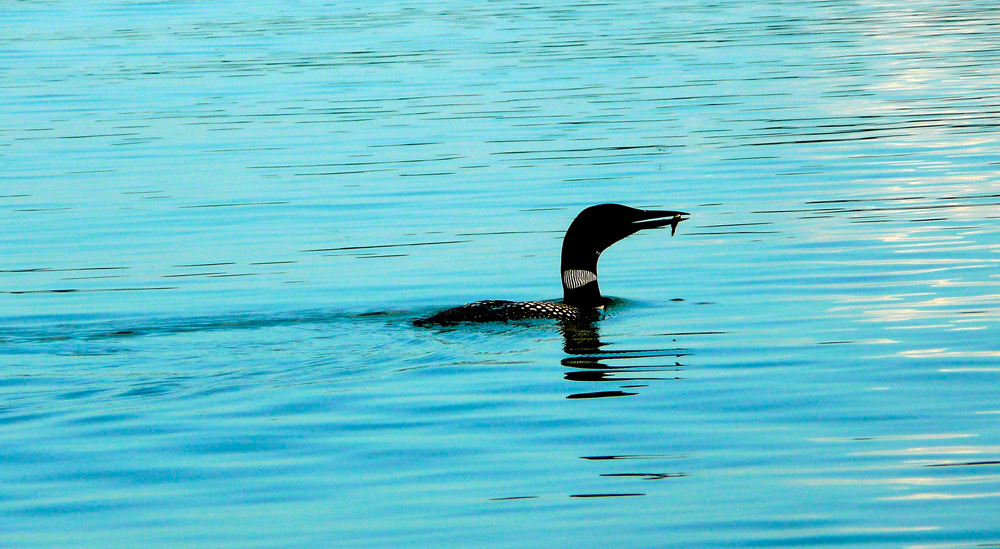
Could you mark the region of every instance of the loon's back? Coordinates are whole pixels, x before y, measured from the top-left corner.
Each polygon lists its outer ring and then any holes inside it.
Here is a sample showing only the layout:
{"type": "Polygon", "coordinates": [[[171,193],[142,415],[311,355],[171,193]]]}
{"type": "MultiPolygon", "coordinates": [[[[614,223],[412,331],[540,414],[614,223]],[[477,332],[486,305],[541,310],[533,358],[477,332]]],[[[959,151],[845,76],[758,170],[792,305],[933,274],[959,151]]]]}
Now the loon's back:
{"type": "Polygon", "coordinates": [[[561,266],[564,302],[540,301],[518,302],[499,300],[480,301],[443,311],[419,322],[420,324],[435,323],[482,322],[533,319],[579,320],[596,318],[608,300],[600,294],[597,276],[597,263],[601,253],[611,245],[641,230],[669,225],[675,230],[678,223],[686,219],[687,213],[671,211],[648,211],[615,204],[603,204],[584,209],[572,222],[563,240],[561,266]]]}
{"type": "Polygon", "coordinates": [[[538,301],[518,302],[502,300],[484,300],[445,310],[421,321],[421,323],[440,324],[463,322],[489,322],[515,320],[533,319],[579,320],[586,317],[588,312],[576,307],[563,303],[547,301],[538,301]]]}

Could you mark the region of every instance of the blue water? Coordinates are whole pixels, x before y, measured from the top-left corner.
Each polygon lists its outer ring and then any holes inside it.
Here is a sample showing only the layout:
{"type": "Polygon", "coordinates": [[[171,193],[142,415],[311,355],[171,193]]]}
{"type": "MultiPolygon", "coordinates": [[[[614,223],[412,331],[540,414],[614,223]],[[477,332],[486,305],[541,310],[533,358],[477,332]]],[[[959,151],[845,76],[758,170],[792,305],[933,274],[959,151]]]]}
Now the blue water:
{"type": "Polygon", "coordinates": [[[5,6],[0,29],[0,538],[4,547],[744,547],[807,546],[950,548],[1000,545],[1000,155],[1000,11],[989,2],[791,2],[445,3],[16,2],[5,6]],[[441,327],[415,327],[413,320],[474,300],[560,298],[558,263],[562,233],[579,210],[603,201],[692,212],[676,233],[645,230],[602,255],[601,288],[616,299],[607,316],[587,331],[547,321],[441,327]]]}

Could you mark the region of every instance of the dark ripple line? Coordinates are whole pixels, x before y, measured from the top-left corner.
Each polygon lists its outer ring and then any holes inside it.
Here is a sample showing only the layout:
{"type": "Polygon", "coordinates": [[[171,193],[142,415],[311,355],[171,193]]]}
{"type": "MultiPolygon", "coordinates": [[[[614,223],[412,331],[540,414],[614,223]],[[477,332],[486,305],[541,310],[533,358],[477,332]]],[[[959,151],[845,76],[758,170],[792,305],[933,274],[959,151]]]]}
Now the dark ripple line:
{"type": "Polygon", "coordinates": [[[486,232],[464,233],[456,233],[456,236],[486,236],[501,235],[524,234],[563,234],[566,232],[562,230],[551,230],[543,231],[506,231],[486,232]]]}
{"type": "Polygon", "coordinates": [[[276,169],[307,168],[351,167],[362,166],[373,166],[435,162],[440,162],[454,160],[464,158],[459,155],[450,155],[441,157],[418,159],[349,162],[322,163],[316,164],[282,164],[251,166],[246,167],[249,169],[276,169]]]}
{"type": "Polygon", "coordinates": [[[634,396],[639,393],[634,393],[622,391],[597,391],[599,392],[581,393],[569,394],[565,399],[583,399],[606,398],[629,396],[634,396]]]}
{"type": "Polygon", "coordinates": [[[235,265],[235,262],[215,262],[211,263],[189,264],[181,264],[171,266],[174,268],[180,268],[203,267],[218,266],[235,265]]]}
{"type": "Polygon", "coordinates": [[[852,203],[875,202],[903,201],[920,200],[924,200],[928,198],[924,196],[918,196],[914,197],[879,198],[865,199],[841,199],[825,200],[807,201],[806,204],[817,204],[840,203],[852,203]]]}
{"type": "Polygon", "coordinates": [[[253,202],[231,203],[206,204],[198,205],[190,205],[178,206],[179,209],[210,208],[221,208],[228,207],[249,206],[274,205],[285,205],[291,203],[288,201],[274,201],[270,202],[253,202]]]}
{"type": "Polygon", "coordinates": [[[173,278],[194,277],[205,276],[220,275],[225,273],[221,272],[212,272],[190,273],[176,274],[162,275],[162,278],[173,278]]]}
{"type": "Polygon", "coordinates": [[[749,222],[745,223],[722,224],[718,225],[702,225],[696,227],[698,228],[716,228],[735,227],[752,226],[771,225],[775,224],[772,222],[749,222]]]}
{"type": "Polygon", "coordinates": [[[671,147],[678,147],[682,145],[635,145],[633,146],[616,146],[600,147],[578,148],[565,148],[545,150],[526,150],[504,151],[492,152],[491,155],[507,155],[530,154],[561,153],[592,152],[613,152],[618,151],[641,150],[655,149],[671,147]]]}
{"type": "MultiPolygon", "coordinates": [[[[719,231],[715,232],[688,232],[683,234],[686,236],[697,236],[720,235],[743,235],[766,234],[781,234],[781,231],[719,231]]],[[[756,213],[766,213],[764,212],[753,212],[756,213]]]]}
{"type": "Polygon", "coordinates": [[[609,473],[599,475],[602,477],[621,477],[628,478],[632,477],[641,478],[644,480],[659,480],[673,478],[679,478],[688,477],[687,473],[677,472],[679,473],[609,473]]]}
{"type": "Polygon", "coordinates": [[[367,174],[390,171],[392,168],[383,168],[379,169],[373,168],[372,169],[356,170],[333,171],[317,172],[299,172],[291,174],[296,177],[317,177],[322,176],[345,175],[367,174]]]}
{"type": "Polygon", "coordinates": [[[2,292],[14,295],[31,294],[35,294],[54,293],[58,294],[67,293],[83,293],[106,292],[141,291],[162,290],[171,290],[178,289],[178,287],[133,287],[131,288],[109,288],[87,289],[78,289],[74,288],[68,289],[27,290],[13,291],[2,292]]]}
{"type": "MultiPolygon", "coordinates": [[[[804,139],[781,141],[772,141],[749,143],[746,145],[753,146],[772,146],[779,145],[802,144],[832,143],[837,142],[848,142],[863,141],[897,137],[905,137],[910,134],[892,134],[888,135],[857,137],[804,139]]],[[[736,148],[744,145],[727,145],[722,148],[736,148]]]]}
{"type": "Polygon", "coordinates": [[[57,269],[42,267],[38,268],[12,269],[0,270],[0,274],[5,273],[21,273],[44,272],[70,272],[93,271],[126,270],[130,267],[95,267],[73,268],[63,268],[57,269]]]}
{"type": "Polygon", "coordinates": [[[346,251],[359,250],[410,247],[436,245],[465,243],[472,242],[472,240],[452,240],[450,241],[439,241],[402,244],[371,245],[365,246],[352,246],[328,248],[312,249],[300,250],[300,252],[305,253],[340,251],[346,251]]]}
{"type": "Polygon", "coordinates": [[[660,455],[651,454],[643,455],[629,455],[612,455],[590,456],[581,456],[581,459],[592,461],[621,460],[644,460],[667,459],[686,459],[690,456],[686,454],[660,455]]]}
{"type": "Polygon", "coordinates": [[[564,360],[571,360],[578,359],[582,360],[591,359],[624,359],[647,358],[679,357],[688,356],[684,349],[634,349],[630,350],[601,350],[593,352],[583,353],[575,355],[564,360]]]}
{"type": "Polygon", "coordinates": [[[978,461],[976,462],[950,463],[934,464],[926,465],[923,467],[934,468],[948,467],[971,466],[991,466],[1000,465],[1000,461],[978,461]]]}
{"type": "MultiPolygon", "coordinates": [[[[806,209],[780,210],[772,210],[754,211],[753,214],[796,213],[815,213],[819,212],[832,213],[862,213],[879,212],[912,211],[944,209],[967,208],[993,206],[1000,206],[1000,202],[986,202],[988,203],[966,204],[953,204],[910,206],[859,208],[828,208],[806,209]]],[[[698,234],[696,233],[686,233],[689,234],[698,234]]]]}
{"type": "Polygon", "coordinates": [[[603,498],[626,497],[633,497],[644,496],[647,494],[641,493],[596,493],[592,494],[573,494],[568,497],[575,498],[603,498]]]}
{"type": "Polygon", "coordinates": [[[140,135],[140,132],[129,132],[125,133],[90,134],[62,136],[41,137],[23,138],[15,138],[14,141],[26,140],[63,139],[86,139],[108,137],[123,137],[140,135]]]}

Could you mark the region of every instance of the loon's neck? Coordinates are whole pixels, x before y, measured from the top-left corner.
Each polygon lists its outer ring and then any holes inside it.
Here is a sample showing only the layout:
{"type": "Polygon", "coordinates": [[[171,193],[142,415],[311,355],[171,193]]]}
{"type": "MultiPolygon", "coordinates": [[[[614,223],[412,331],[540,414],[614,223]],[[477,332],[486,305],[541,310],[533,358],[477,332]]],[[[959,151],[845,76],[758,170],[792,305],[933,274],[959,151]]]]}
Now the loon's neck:
{"type": "Polygon", "coordinates": [[[601,252],[580,253],[564,245],[561,264],[561,275],[564,294],[564,303],[583,308],[591,308],[604,306],[607,301],[600,293],[597,272],[597,261],[601,252]]]}

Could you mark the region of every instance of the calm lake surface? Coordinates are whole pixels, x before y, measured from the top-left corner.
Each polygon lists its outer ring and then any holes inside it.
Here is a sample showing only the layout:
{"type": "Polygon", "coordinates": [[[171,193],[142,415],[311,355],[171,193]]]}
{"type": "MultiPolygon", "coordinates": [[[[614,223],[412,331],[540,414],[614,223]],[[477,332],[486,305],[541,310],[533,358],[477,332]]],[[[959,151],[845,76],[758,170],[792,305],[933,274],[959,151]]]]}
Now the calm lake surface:
{"type": "Polygon", "coordinates": [[[0,543],[5,547],[863,547],[968,548],[1000,546],[1000,16],[994,2],[472,2],[5,2],[0,23],[0,543]],[[692,212],[671,239],[669,230],[641,232],[605,252],[601,288],[617,299],[605,318],[584,331],[550,321],[420,328],[413,320],[477,299],[561,298],[558,268],[562,233],[581,208],[605,202],[692,212]]]}

